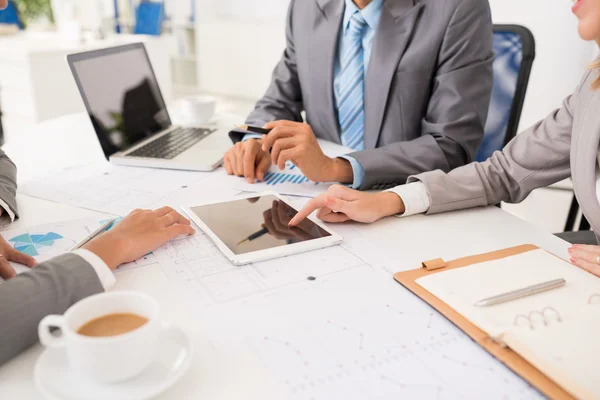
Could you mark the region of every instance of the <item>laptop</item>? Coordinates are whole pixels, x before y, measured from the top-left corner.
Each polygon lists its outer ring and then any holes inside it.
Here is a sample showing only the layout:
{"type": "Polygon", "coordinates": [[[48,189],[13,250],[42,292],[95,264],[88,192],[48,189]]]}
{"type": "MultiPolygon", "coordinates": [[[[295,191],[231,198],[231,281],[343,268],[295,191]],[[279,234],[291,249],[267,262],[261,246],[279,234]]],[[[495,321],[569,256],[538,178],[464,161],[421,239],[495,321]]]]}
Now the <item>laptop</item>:
{"type": "Polygon", "coordinates": [[[228,135],[230,129],[218,129],[207,127],[192,127],[174,126],[171,121],[155,75],[143,43],[136,43],[121,46],[69,55],[67,59],[70,67],[105,156],[113,163],[120,165],[202,171],[211,171],[221,165],[224,153],[232,145],[228,135]]]}

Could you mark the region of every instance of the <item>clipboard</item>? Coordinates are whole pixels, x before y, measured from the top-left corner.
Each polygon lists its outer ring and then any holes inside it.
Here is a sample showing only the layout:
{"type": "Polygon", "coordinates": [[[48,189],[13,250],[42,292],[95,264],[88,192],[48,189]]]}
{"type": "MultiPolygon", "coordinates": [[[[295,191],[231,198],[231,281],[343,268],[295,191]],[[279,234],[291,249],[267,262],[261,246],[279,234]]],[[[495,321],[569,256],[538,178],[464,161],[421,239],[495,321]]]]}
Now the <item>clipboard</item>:
{"type": "Polygon", "coordinates": [[[500,259],[538,249],[535,245],[527,244],[488,253],[466,257],[446,262],[440,259],[423,262],[423,268],[396,273],[394,279],[434,308],[443,315],[489,353],[513,371],[546,396],[552,399],[564,399],[575,400],[575,398],[541,372],[518,354],[509,348],[495,341],[484,332],[460,314],[416,282],[419,278],[451,269],[464,267],[479,263],[500,259]]]}

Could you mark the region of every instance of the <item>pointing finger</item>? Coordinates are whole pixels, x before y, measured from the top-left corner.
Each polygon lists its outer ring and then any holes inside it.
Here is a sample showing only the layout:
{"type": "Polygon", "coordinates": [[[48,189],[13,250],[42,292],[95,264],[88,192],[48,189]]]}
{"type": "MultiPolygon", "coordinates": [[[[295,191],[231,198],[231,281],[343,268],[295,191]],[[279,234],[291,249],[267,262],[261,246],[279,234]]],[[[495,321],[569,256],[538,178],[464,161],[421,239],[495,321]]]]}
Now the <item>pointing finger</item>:
{"type": "Polygon", "coordinates": [[[307,203],[292,219],[289,224],[291,226],[296,226],[303,220],[307,217],[314,211],[321,208],[325,207],[325,200],[329,196],[325,193],[314,198],[307,203]]]}

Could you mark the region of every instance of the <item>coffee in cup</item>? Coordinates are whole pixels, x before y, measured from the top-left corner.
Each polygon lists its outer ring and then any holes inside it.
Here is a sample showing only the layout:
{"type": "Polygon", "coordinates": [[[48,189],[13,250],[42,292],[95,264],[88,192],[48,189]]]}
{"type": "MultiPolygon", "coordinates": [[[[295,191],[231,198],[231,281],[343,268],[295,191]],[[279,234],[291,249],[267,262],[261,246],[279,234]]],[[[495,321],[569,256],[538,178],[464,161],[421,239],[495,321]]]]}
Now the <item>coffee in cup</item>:
{"type": "Polygon", "coordinates": [[[92,380],[99,383],[114,383],[128,380],[142,373],[156,357],[159,343],[159,336],[164,323],[159,319],[160,309],[159,303],[151,297],[141,293],[122,291],[115,291],[95,295],[82,300],[72,306],[62,315],[49,315],[40,322],[38,329],[40,340],[44,346],[52,348],[64,348],[71,368],[92,380]],[[51,328],[58,328],[62,334],[58,336],[51,332],[51,328]]]}
{"type": "Polygon", "coordinates": [[[78,334],[86,336],[97,337],[115,336],[129,332],[142,326],[148,322],[147,318],[131,313],[116,313],[102,316],[87,322],[77,330],[78,334]]]}

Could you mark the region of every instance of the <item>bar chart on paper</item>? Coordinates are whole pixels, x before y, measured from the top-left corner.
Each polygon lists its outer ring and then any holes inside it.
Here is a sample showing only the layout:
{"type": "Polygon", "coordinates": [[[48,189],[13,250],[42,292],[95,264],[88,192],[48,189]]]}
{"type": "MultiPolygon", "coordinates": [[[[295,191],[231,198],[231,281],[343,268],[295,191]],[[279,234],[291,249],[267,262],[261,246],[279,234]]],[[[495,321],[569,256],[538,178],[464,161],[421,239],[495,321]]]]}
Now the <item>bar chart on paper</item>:
{"type": "Polygon", "coordinates": [[[269,171],[265,174],[263,181],[250,184],[246,182],[243,178],[239,178],[239,182],[236,186],[237,189],[250,192],[258,192],[270,190],[275,191],[281,194],[306,197],[313,197],[322,193],[328,189],[331,183],[313,182],[303,175],[300,169],[292,163],[288,162],[283,170],[279,170],[278,166],[272,166],[269,171]]]}
{"type": "Polygon", "coordinates": [[[285,168],[289,170],[289,173],[281,172],[275,172],[269,171],[265,176],[263,182],[268,185],[275,185],[287,183],[294,184],[301,184],[306,183],[311,181],[303,175],[295,165],[291,164],[285,168]]]}

